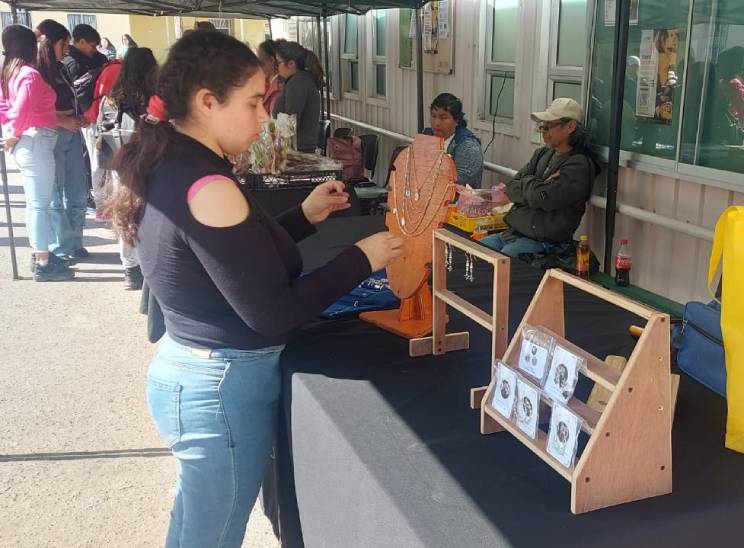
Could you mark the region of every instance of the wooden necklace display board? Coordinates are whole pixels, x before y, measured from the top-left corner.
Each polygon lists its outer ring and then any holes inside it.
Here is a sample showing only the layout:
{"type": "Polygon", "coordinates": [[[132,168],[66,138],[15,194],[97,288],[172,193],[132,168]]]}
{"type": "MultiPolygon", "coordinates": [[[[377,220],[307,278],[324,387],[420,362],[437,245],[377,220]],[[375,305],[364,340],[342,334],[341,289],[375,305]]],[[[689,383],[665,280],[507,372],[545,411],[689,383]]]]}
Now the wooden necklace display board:
{"type": "MultiPolygon", "coordinates": [[[[557,461],[547,450],[548,436],[541,429],[533,439],[518,428],[514,420],[501,415],[491,402],[498,389],[495,375],[481,400],[472,403],[481,408],[481,434],[490,434],[504,430],[509,432],[571,484],[571,512],[577,514],[672,492],[672,444],[671,434],[675,395],[670,370],[670,321],[668,315],[660,313],[594,284],[558,270],[548,270],[545,275],[518,329],[501,361],[516,370],[519,361],[523,329],[528,325],[535,326],[553,337],[558,344],[586,360],[586,369],[580,373],[610,394],[605,406],[596,408],[572,396],[566,406],[582,420],[581,430],[589,437],[588,442],[573,466],[569,468],[557,461]],[[619,371],[565,339],[564,288],[570,286],[624,309],[646,320],[646,325],[624,369],[619,371]]],[[[556,405],[548,398],[542,398],[541,414],[547,414],[547,409],[556,405]]]]}
{"type": "Polygon", "coordinates": [[[444,140],[435,136],[417,135],[413,143],[399,154],[395,161],[391,177],[391,190],[388,195],[388,212],[386,216],[386,224],[391,233],[402,238],[404,242],[403,254],[385,267],[392,292],[402,301],[399,309],[361,313],[359,318],[407,339],[422,337],[432,332],[432,297],[428,282],[431,273],[432,253],[432,232],[443,225],[446,220],[448,204],[454,199],[456,174],[454,162],[444,149],[444,140]]]}

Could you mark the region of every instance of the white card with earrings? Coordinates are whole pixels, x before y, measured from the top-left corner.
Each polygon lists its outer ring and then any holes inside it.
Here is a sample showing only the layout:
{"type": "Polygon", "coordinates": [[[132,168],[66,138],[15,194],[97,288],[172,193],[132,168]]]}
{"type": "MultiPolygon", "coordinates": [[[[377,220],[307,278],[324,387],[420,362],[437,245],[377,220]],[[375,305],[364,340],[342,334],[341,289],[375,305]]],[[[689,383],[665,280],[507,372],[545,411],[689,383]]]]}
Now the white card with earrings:
{"type": "Polygon", "coordinates": [[[529,382],[518,376],[517,382],[516,395],[516,423],[520,430],[534,440],[537,436],[538,424],[540,408],[540,393],[539,389],[529,382]]]}
{"type": "Polygon", "coordinates": [[[570,400],[573,394],[578,380],[579,372],[586,367],[586,360],[582,357],[577,356],[558,344],[556,344],[553,353],[549,372],[545,384],[545,392],[551,399],[559,401],[565,404],[570,400]]]}
{"type": "Polygon", "coordinates": [[[516,399],[516,389],[518,373],[501,362],[498,362],[496,376],[497,374],[496,388],[493,393],[492,404],[493,408],[504,417],[510,419],[512,416],[516,399]]]}
{"type": "Polygon", "coordinates": [[[577,450],[578,440],[582,421],[572,411],[560,404],[554,403],[552,409],[547,446],[546,448],[548,453],[565,467],[570,469],[573,465],[577,450]]]}
{"type": "Polygon", "coordinates": [[[541,387],[544,382],[553,349],[555,345],[555,341],[553,337],[529,325],[525,325],[522,331],[522,340],[519,358],[519,368],[538,381],[541,387]]]}

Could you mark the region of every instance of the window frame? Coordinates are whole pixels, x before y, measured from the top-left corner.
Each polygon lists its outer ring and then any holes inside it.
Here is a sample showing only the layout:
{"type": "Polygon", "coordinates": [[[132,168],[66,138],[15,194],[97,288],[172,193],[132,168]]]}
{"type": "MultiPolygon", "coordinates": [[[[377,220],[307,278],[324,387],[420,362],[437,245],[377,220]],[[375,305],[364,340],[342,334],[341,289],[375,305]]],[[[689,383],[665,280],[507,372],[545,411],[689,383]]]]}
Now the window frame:
{"type": "MultiPolygon", "coordinates": [[[[581,87],[580,96],[582,105],[585,105],[585,77],[586,57],[584,67],[573,65],[558,65],[560,29],[560,18],[561,0],[555,0],[551,2],[550,21],[550,28],[549,59],[546,98],[546,104],[551,102],[556,98],[554,95],[554,83],[579,84],[581,87]]],[[[586,13],[588,14],[590,10],[589,4],[593,4],[592,0],[587,0],[587,6],[586,13]]],[[[589,36],[590,28],[585,20],[585,27],[589,36]]]]}
{"type": "Polygon", "coordinates": [[[368,98],[370,103],[382,106],[387,106],[389,73],[388,67],[389,35],[389,18],[384,10],[370,10],[368,17],[369,21],[370,32],[367,34],[368,38],[367,50],[369,53],[367,67],[367,80],[370,84],[368,87],[368,98]],[[385,21],[385,55],[378,55],[377,50],[377,11],[381,11],[385,21]],[[377,70],[378,66],[385,66],[385,95],[379,95],[377,92],[377,70]]]}
{"type": "MultiPolygon", "coordinates": [[[[493,50],[493,35],[495,4],[494,0],[487,0],[481,3],[481,21],[485,22],[480,26],[479,47],[478,58],[478,75],[483,82],[482,86],[476,86],[477,121],[475,128],[490,130],[494,129],[497,134],[516,136],[518,118],[519,114],[516,104],[516,99],[519,94],[520,76],[519,66],[521,65],[522,46],[520,41],[517,42],[514,63],[494,62],[491,57],[493,50]],[[498,72],[513,76],[515,101],[513,107],[514,117],[510,119],[491,115],[490,110],[491,88],[491,76],[499,76],[498,72]]],[[[517,22],[521,21],[523,10],[523,0],[518,0],[517,7],[517,22]]]]}
{"type": "Polygon", "coordinates": [[[97,30],[97,15],[89,13],[67,13],[67,21],[70,33],[72,33],[75,27],[80,24],[87,24],[91,26],[97,30]],[[74,18],[78,18],[81,19],[77,22],[73,23],[74,18]]]}
{"type": "MultiPolygon", "coordinates": [[[[341,40],[339,42],[341,78],[341,92],[344,99],[360,100],[362,95],[363,86],[362,77],[362,67],[360,61],[360,47],[364,41],[360,39],[360,33],[359,16],[352,14],[343,14],[340,18],[339,32],[341,40]],[[346,47],[346,40],[347,18],[351,16],[357,17],[357,43],[356,54],[345,53],[346,47]],[[357,66],[358,89],[351,88],[351,65],[355,63],[357,66]]],[[[365,24],[361,24],[362,31],[365,24]]]]}

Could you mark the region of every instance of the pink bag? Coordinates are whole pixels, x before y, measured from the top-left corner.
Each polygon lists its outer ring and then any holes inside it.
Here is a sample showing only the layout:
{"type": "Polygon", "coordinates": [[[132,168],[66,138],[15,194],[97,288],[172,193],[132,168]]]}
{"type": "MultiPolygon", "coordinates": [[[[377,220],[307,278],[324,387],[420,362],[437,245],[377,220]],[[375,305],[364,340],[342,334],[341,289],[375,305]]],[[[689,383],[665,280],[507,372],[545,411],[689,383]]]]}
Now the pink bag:
{"type": "Polygon", "coordinates": [[[361,138],[355,136],[353,137],[334,137],[328,139],[327,145],[329,157],[343,164],[343,179],[348,180],[354,178],[360,178],[364,176],[363,154],[361,138]]]}

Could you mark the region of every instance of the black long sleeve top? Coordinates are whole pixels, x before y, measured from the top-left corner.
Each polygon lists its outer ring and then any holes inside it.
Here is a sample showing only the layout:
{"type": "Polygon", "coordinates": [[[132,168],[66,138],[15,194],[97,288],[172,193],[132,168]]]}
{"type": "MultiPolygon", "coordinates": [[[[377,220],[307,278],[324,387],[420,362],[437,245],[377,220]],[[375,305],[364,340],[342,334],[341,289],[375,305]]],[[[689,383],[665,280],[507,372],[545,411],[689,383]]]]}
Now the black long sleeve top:
{"type": "Polygon", "coordinates": [[[205,177],[216,175],[234,179],[228,162],[200,143],[182,134],[177,134],[171,138],[163,158],[148,177],[146,203],[139,225],[137,249],[145,278],[163,311],[167,332],[176,341],[191,347],[253,349],[283,344],[292,330],[319,313],[371,274],[370,263],[358,246],[350,246],[319,270],[302,276],[302,259],[295,243],[314,232],[314,227],[307,221],[299,206],[274,219],[248,196],[251,210],[246,220],[237,225],[225,228],[209,227],[198,222],[189,211],[187,200],[188,190],[194,182],[205,177]]]}

